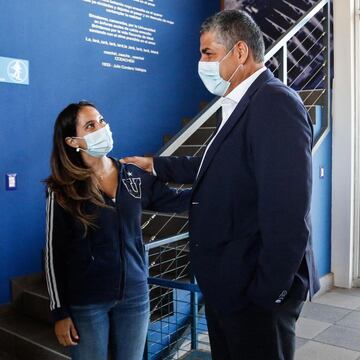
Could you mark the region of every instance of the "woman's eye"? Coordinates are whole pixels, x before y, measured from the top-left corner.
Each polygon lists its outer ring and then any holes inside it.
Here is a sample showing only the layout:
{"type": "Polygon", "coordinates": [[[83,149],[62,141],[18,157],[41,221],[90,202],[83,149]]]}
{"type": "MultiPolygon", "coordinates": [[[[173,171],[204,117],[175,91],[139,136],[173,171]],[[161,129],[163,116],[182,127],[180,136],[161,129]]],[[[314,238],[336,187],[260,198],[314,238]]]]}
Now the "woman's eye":
{"type": "Polygon", "coordinates": [[[92,123],[91,123],[87,125],[86,128],[87,129],[94,128],[94,124],[92,123]]]}
{"type": "Polygon", "coordinates": [[[101,120],[100,118],[100,123],[106,123],[106,121],[103,117],[101,120]]]}

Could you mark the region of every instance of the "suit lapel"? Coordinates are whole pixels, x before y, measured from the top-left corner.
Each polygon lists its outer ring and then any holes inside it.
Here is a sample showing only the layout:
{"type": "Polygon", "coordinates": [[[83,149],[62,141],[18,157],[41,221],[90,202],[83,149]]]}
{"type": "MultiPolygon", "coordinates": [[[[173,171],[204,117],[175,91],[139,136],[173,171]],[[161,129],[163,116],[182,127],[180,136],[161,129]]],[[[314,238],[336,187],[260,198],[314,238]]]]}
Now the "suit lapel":
{"type": "Polygon", "coordinates": [[[224,140],[231,131],[234,126],[239,122],[249,103],[251,99],[251,97],[262,85],[270,80],[275,76],[271,73],[268,69],[261,74],[259,76],[250,87],[241,100],[229,118],[226,123],[217,135],[207,152],[199,173],[197,178],[193,186],[194,189],[200,181],[203,175],[204,175],[213,159],[214,155],[216,154],[218,149],[224,140]]]}

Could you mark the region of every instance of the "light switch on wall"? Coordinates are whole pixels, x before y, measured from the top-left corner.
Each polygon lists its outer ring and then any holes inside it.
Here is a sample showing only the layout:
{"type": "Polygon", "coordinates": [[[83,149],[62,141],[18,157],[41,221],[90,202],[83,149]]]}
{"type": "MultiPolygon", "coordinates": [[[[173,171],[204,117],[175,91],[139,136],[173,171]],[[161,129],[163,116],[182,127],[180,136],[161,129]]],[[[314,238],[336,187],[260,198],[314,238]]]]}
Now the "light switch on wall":
{"type": "Polygon", "coordinates": [[[7,174],[6,175],[6,190],[16,190],[17,188],[17,174],[15,173],[9,173],[7,174]]]}

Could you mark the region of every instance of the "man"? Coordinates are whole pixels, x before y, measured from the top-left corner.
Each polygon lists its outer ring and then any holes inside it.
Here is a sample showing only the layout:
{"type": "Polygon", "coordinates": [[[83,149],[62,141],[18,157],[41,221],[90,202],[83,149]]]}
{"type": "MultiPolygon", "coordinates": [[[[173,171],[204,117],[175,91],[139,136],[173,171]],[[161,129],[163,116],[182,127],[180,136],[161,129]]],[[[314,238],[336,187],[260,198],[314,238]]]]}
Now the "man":
{"type": "Polygon", "coordinates": [[[310,210],[312,179],[311,151],[312,143],[312,127],[305,108],[297,94],[274,77],[264,66],[264,45],[260,29],[246,13],[234,10],[221,12],[206,20],[201,28],[199,74],[209,91],[223,97],[222,122],[202,157],[125,158],[124,162],[132,162],[156,174],[161,180],[182,183],[193,183],[192,205],[189,211],[190,244],[192,268],[204,295],[212,356],[213,360],[293,360],[295,348],[295,325],[308,292],[312,296],[319,288],[310,238],[310,210]]]}

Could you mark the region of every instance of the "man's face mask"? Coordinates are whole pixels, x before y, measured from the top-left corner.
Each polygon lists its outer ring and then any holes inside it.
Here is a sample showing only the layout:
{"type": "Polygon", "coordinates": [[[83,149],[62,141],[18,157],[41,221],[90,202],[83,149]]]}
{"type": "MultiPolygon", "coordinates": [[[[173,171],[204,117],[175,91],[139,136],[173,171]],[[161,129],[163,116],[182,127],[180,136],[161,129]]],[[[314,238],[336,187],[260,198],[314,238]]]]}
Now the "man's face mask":
{"type": "Polygon", "coordinates": [[[80,150],[85,152],[91,156],[100,158],[107,155],[113,148],[113,142],[112,133],[108,124],[107,124],[102,128],[100,129],[88,134],[83,137],[72,137],[76,139],[76,138],[85,140],[88,149],[77,148],[76,151],[80,152],[80,150]]]}
{"type": "Polygon", "coordinates": [[[199,61],[198,68],[198,73],[200,77],[208,91],[215,95],[219,96],[223,96],[231,85],[231,81],[237,71],[241,65],[239,65],[231,76],[229,80],[225,80],[221,77],[220,72],[220,64],[228,55],[232,51],[236,45],[236,43],[233,48],[222,58],[220,62],[218,61],[211,62],[199,61]]]}

